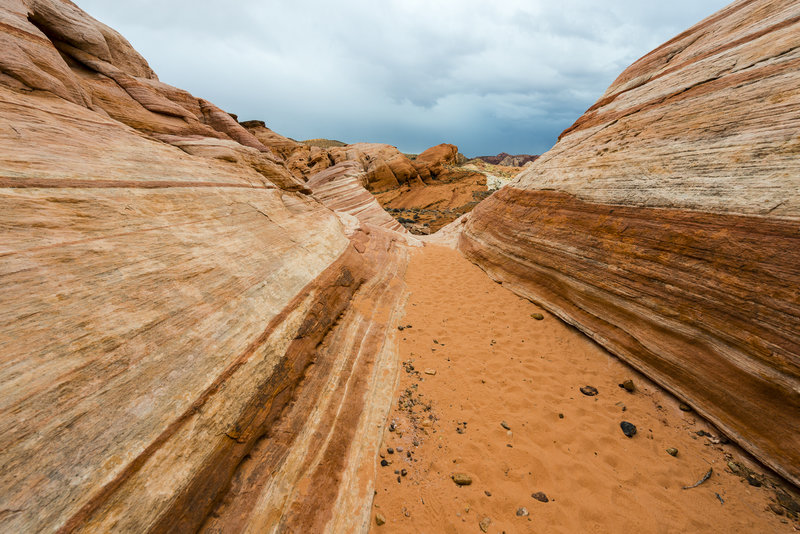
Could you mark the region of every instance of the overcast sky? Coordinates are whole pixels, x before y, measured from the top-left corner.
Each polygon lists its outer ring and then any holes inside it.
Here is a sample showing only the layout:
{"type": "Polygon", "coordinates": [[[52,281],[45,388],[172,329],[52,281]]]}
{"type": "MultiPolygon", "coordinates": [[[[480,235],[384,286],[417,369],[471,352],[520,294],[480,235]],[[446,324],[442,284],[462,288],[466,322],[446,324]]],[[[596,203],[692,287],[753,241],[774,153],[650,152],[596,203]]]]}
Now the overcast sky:
{"type": "Polygon", "coordinates": [[[121,32],[146,59],[162,80],[207,99],[244,120],[261,119],[279,133],[297,139],[324,137],[349,142],[385,142],[414,153],[441,142],[453,142],[468,156],[491,155],[501,152],[538,154],[550,149],[561,131],[572,124],[603,92],[625,67],[655,47],[728,4],[727,0],[672,0],[668,3],[637,0],[388,0],[297,0],[291,1],[235,0],[74,0],[88,13],[121,32]]]}

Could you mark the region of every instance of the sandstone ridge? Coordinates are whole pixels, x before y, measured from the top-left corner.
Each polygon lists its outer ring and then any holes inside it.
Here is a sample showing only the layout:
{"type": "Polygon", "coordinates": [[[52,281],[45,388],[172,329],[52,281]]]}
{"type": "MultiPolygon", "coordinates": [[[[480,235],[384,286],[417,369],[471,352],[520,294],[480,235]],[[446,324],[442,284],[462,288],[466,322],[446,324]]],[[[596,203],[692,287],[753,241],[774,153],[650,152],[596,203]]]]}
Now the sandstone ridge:
{"type": "Polygon", "coordinates": [[[498,281],[551,310],[691,404],[756,457],[796,484],[800,483],[800,355],[800,232],[800,4],[788,1],[740,0],[651,52],[628,68],[590,109],[561,135],[560,142],[508,185],[479,205],[463,226],[459,248],[498,281]]]}
{"type": "Polygon", "coordinates": [[[396,375],[392,328],[405,292],[402,279],[411,240],[368,194],[358,172],[314,180],[311,186],[290,171],[291,164],[213,104],[162,83],[125,39],[69,2],[58,0],[14,0],[0,6],[0,233],[1,318],[0,411],[0,529],[4,532],[216,532],[221,526],[238,531],[363,532],[369,519],[375,453],[396,375]]]}

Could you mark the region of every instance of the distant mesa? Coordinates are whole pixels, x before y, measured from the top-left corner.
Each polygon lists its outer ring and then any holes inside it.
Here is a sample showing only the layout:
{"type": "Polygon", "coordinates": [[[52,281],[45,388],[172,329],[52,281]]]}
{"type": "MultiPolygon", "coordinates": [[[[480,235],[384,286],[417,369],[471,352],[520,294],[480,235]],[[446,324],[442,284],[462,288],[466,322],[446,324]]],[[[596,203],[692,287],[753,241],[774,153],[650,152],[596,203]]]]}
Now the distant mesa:
{"type": "Polygon", "coordinates": [[[300,141],[304,144],[308,146],[315,146],[320,148],[324,148],[341,147],[347,146],[347,143],[342,142],[337,140],[321,139],[310,139],[308,140],[300,141]]]}
{"type": "Polygon", "coordinates": [[[495,165],[518,167],[521,167],[529,163],[534,161],[540,157],[539,155],[529,155],[525,154],[519,155],[511,155],[502,151],[501,153],[495,156],[480,156],[476,158],[490,164],[495,165]]]}

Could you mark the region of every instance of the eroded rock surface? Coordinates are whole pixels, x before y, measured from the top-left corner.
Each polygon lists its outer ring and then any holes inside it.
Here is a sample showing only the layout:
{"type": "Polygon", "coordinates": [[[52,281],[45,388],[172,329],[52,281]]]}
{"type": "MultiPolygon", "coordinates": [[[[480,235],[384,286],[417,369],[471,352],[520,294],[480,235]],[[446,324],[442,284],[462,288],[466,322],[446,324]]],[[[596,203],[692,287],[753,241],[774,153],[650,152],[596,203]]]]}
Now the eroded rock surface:
{"type": "Polygon", "coordinates": [[[800,481],[800,236],[800,4],[794,1],[750,0],[736,2],[640,59],[625,71],[590,110],[563,134],[558,144],[510,184],[487,199],[470,216],[458,245],[465,254],[505,285],[556,313],[687,401],[741,445],[797,485],[800,481]]]}
{"type": "MultiPolygon", "coordinates": [[[[351,203],[339,215],[327,206],[324,190],[316,197],[279,155],[214,105],[160,82],[122,36],[94,20],[71,3],[58,0],[5,1],[0,8],[0,239],[0,392],[0,530],[4,532],[216,532],[220,524],[237,531],[353,532],[367,528],[375,456],[396,373],[391,325],[403,296],[407,244],[403,234],[382,228],[376,214],[351,203]]],[[[356,201],[370,195],[356,182],[348,182],[344,197],[356,201]]]]}

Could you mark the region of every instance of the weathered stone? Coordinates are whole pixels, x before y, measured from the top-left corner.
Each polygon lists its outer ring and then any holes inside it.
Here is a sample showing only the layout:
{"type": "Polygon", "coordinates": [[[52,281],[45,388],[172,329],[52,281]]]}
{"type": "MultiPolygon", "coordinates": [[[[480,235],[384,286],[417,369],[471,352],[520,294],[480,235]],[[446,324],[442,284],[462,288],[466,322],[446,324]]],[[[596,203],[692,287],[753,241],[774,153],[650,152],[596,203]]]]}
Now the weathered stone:
{"type": "Polygon", "coordinates": [[[457,485],[461,486],[472,485],[472,479],[469,475],[462,473],[458,473],[451,475],[451,478],[457,485]]]}
{"type": "Polygon", "coordinates": [[[14,0],[0,5],[0,223],[0,254],[3,367],[0,374],[3,407],[0,424],[1,497],[0,528],[1,532],[126,532],[267,529],[278,519],[286,530],[302,532],[352,532],[368,521],[372,486],[363,477],[378,450],[385,412],[391,401],[396,359],[384,339],[403,296],[402,276],[409,253],[407,237],[344,214],[338,215],[318,200],[269,148],[215,105],[162,83],[124,38],[68,2],[57,0],[14,0]]]}
{"type": "Polygon", "coordinates": [[[631,438],[637,433],[637,429],[635,425],[626,421],[620,422],[620,427],[625,436],[631,438]]]}
{"type": "Polygon", "coordinates": [[[549,502],[549,500],[546,494],[542,492],[537,492],[531,495],[531,497],[540,502],[545,503],[549,502]]]}
{"type": "Polygon", "coordinates": [[[562,134],[558,143],[511,182],[479,204],[470,214],[460,236],[459,249],[494,278],[583,331],[667,389],[679,395],[744,448],[796,484],[800,484],[800,448],[795,440],[800,419],[800,331],[797,327],[800,251],[797,230],[800,219],[800,140],[800,33],[797,28],[797,3],[774,0],[736,2],[659,47],[628,67],[584,115],[562,134]]]}

